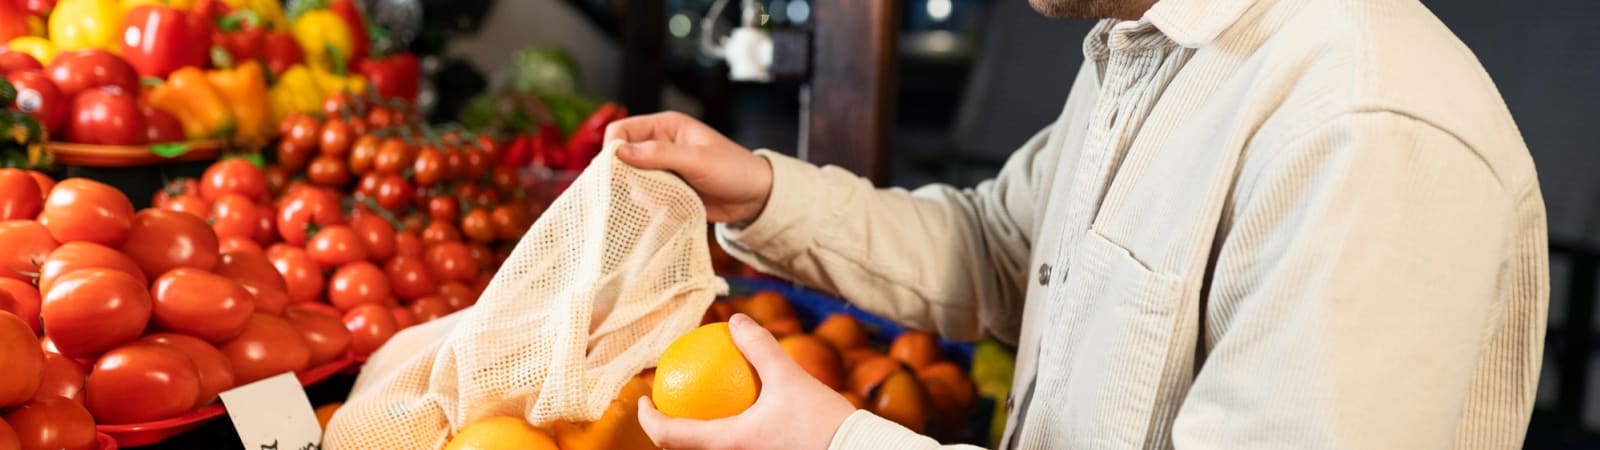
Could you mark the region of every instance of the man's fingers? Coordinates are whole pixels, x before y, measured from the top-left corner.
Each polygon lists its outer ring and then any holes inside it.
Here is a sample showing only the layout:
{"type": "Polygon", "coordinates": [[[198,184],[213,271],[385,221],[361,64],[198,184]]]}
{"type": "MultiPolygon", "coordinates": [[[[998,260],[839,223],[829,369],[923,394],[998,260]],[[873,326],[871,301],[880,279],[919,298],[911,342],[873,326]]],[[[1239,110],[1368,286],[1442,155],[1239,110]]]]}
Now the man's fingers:
{"type": "Polygon", "coordinates": [[[764,391],[770,387],[777,387],[788,380],[788,375],[797,370],[802,370],[785,352],[772,334],[748,316],[741,313],[730,318],[729,325],[733,339],[743,355],[751,364],[762,381],[764,391]]]}
{"type": "Polygon", "coordinates": [[[638,414],[640,425],[658,448],[705,448],[709,447],[728,432],[727,426],[716,421],[703,421],[699,420],[667,417],[655,408],[651,399],[645,395],[638,403],[638,414]]]}
{"type": "Polygon", "coordinates": [[[607,126],[604,136],[605,141],[620,139],[632,142],[654,140],[675,141],[678,129],[686,125],[686,117],[681,114],[672,112],[653,114],[631,117],[616,121],[607,126]]]}
{"type": "Polygon", "coordinates": [[[646,169],[667,170],[682,174],[686,171],[691,172],[707,163],[700,157],[701,147],[681,145],[659,140],[648,141],[625,144],[618,148],[617,155],[624,162],[637,168],[646,169]]]}

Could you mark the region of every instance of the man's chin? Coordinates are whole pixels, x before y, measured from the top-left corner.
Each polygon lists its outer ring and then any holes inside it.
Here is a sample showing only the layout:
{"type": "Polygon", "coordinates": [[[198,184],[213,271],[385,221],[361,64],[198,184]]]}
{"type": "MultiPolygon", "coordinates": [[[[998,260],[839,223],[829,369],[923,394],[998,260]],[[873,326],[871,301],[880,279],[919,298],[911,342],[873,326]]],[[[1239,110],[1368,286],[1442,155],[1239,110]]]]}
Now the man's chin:
{"type": "Polygon", "coordinates": [[[1083,19],[1094,20],[1112,17],[1113,10],[1118,0],[1028,0],[1031,7],[1039,13],[1050,18],[1063,19],[1083,19]]]}

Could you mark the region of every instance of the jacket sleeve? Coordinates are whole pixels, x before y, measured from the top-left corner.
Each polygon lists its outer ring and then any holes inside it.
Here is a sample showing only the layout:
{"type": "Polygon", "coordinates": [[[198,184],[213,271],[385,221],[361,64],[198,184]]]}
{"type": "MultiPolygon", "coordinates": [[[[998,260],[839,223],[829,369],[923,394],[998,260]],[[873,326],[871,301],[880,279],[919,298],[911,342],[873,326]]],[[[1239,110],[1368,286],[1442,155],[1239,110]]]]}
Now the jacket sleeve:
{"type": "Polygon", "coordinates": [[[1215,258],[1213,280],[1207,297],[1204,362],[1176,417],[1172,445],[1185,449],[1354,448],[1450,448],[1463,421],[1480,355],[1506,322],[1508,298],[1536,290],[1537,281],[1508,274],[1519,222],[1524,186],[1505,186],[1481,156],[1454,136],[1430,124],[1391,112],[1362,112],[1339,117],[1282,146],[1257,171],[1246,165],[1215,258]]]}
{"type": "Polygon", "coordinates": [[[1055,155],[1045,147],[1049,132],[1041,131],[1012,156],[998,177],[968,190],[933,184],[910,192],[900,189],[875,189],[869,181],[836,167],[818,167],[777,153],[758,151],[771,162],[774,178],[767,206],[758,218],[743,228],[719,224],[718,239],[728,252],[760,270],[845,297],[864,310],[919,329],[932,330],[950,339],[977,340],[986,331],[1014,343],[1020,331],[1026,269],[1036,216],[1036,201],[1043,196],[1055,155]]]}
{"type": "Polygon", "coordinates": [[[920,435],[896,423],[862,410],[856,410],[839,426],[827,450],[879,450],[884,449],[907,450],[953,449],[966,450],[980,450],[981,447],[966,445],[941,446],[938,442],[929,437],[920,435]]]}

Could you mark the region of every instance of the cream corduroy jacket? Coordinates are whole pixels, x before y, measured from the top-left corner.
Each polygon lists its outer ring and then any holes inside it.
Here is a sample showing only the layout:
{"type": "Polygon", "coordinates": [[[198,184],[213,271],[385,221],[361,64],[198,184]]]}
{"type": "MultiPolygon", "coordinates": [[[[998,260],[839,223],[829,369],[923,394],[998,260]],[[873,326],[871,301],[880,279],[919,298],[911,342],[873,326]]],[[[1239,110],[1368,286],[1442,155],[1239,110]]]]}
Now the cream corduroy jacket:
{"type": "MultiPolygon", "coordinates": [[[[1531,158],[1496,88],[1470,51],[1416,0],[1161,0],[1139,22],[1103,22],[1085,41],[1086,60],[1059,119],[1015,152],[997,178],[967,190],[935,185],[913,191],[878,189],[855,175],[763,151],[774,169],[774,186],[765,212],[744,228],[721,226],[718,238],[732,253],[766,271],[842,295],[868,311],[958,340],[989,334],[1020,345],[1005,446],[1013,448],[1358,449],[1519,448],[1531,413],[1541,360],[1548,296],[1545,214],[1531,158]]],[[[869,413],[856,412],[834,434],[833,449],[904,449],[934,447],[937,443],[869,413]]]]}

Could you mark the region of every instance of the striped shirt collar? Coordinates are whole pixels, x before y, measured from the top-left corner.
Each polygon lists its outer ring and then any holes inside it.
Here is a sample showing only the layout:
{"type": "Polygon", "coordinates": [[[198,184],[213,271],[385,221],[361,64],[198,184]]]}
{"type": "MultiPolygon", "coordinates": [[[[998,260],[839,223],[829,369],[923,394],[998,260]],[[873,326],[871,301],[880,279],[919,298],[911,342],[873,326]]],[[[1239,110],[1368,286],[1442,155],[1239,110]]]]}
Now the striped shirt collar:
{"type": "Polygon", "coordinates": [[[1257,0],[1158,0],[1145,14],[1142,21],[1148,21],[1180,46],[1191,48],[1199,48],[1210,44],[1223,32],[1234,25],[1257,0]]]}

